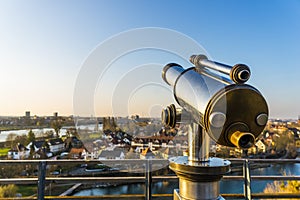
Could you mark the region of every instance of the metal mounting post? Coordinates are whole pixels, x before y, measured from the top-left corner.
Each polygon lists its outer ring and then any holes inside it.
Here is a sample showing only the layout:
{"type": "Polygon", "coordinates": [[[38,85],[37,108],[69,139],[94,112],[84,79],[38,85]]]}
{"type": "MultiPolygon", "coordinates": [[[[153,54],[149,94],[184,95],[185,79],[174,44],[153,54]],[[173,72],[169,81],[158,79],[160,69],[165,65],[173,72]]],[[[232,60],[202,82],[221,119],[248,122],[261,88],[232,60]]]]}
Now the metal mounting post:
{"type": "Polygon", "coordinates": [[[152,185],[152,179],[151,164],[152,166],[151,160],[147,159],[146,162],[146,168],[145,166],[146,172],[145,170],[146,176],[146,193],[145,200],[151,200],[152,198],[152,193],[151,189],[152,185]]]}
{"type": "Polygon", "coordinates": [[[195,123],[191,123],[193,124],[189,125],[188,139],[189,149],[189,161],[196,162],[207,161],[209,157],[209,147],[210,139],[207,134],[206,134],[201,126],[195,123]]]}
{"type": "Polygon", "coordinates": [[[191,124],[188,135],[189,141],[189,156],[182,156],[170,159],[170,168],[176,173],[179,178],[179,190],[174,190],[174,200],[219,200],[223,199],[219,194],[219,182],[223,175],[230,171],[229,166],[231,162],[218,158],[209,158],[209,140],[208,136],[204,131],[200,125],[196,124],[191,124]]]}
{"type": "Polygon", "coordinates": [[[251,179],[250,174],[249,161],[250,160],[246,159],[243,164],[243,168],[244,184],[244,195],[246,200],[250,200],[252,199],[251,194],[251,179]]]}
{"type": "Polygon", "coordinates": [[[38,170],[38,200],[44,200],[45,192],[45,182],[46,168],[47,164],[46,161],[42,161],[39,163],[38,170]]]}

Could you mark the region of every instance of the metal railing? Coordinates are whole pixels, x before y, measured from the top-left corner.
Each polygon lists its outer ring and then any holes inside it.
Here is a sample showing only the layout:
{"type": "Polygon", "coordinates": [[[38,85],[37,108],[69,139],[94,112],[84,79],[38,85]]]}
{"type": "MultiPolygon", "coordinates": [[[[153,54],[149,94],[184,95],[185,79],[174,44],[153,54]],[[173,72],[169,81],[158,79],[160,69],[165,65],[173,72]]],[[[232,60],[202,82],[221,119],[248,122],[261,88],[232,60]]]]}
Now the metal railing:
{"type": "MultiPolygon", "coordinates": [[[[130,159],[132,160],[0,160],[0,165],[3,166],[28,165],[36,165],[38,168],[38,172],[37,177],[15,178],[0,178],[0,184],[14,184],[18,185],[27,184],[37,184],[37,195],[29,197],[20,197],[17,199],[36,199],[40,200],[47,199],[115,199],[144,199],[148,200],[156,198],[162,199],[163,198],[172,198],[173,194],[152,194],[151,186],[153,182],[168,181],[177,181],[178,178],[174,175],[168,176],[156,176],[152,175],[151,168],[154,165],[166,166],[169,162],[166,160],[136,160],[130,159]],[[91,196],[45,196],[45,189],[46,185],[51,183],[60,184],[70,183],[75,184],[92,184],[109,182],[110,183],[118,183],[122,181],[126,183],[145,183],[145,194],[133,194],[113,195],[91,196]],[[77,176],[73,177],[49,176],[46,172],[48,166],[55,165],[99,164],[100,163],[111,166],[115,164],[128,165],[138,165],[143,167],[143,176],[115,176],[87,177],[77,176]]],[[[227,199],[269,199],[273,198],[280,199],[292,199],[290,198],[300,199],[300,193],[275,193],[270,194],[264,193],[252,193],[251,188],[251,181],[254,180],[260,181],[265,180],[300,180],[300,175],[270,176],[251,176],[250,171],[251,164],[256,163],[266,163],[270,164],[279,163],[300,163],[300,160],[295,159],[229,159],[233,163],[243,163],[243,175],[227,175],[222,178],[226,181],[235,180],[242,180],[244,185],[244,194],[220,194],[227,199]]],[[[7,200],[16,198],[0,198],[0,200],[4,199],[7,200]]],[[[66,193],[62,195],[68,195],[66,193]]]]}

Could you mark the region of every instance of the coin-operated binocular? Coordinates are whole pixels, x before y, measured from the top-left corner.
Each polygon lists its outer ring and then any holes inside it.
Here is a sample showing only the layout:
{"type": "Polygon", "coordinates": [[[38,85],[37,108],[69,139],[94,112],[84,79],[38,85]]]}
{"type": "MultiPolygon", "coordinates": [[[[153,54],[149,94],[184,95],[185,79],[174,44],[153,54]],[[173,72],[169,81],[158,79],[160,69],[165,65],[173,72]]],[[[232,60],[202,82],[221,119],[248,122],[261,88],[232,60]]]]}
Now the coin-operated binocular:
{"type": "Polygon", "coordinates": [[[249,67],[243,64],[238,64],[231,67],[227,65],[209,60],[205,55],[192,55],[190,60],[194,67],[186,69],[179,65],[174,63],[168,64],[164,67],[162,75],[164,81],[172,87],[175,99],[182,108],[182,110],[176,109],[173,104],[162,111],[162,120],[164,124],[174,128],[177,123],[189,123],[189,131],[188,135],[189,149],[188,156],[184,156],[173,158],[170,163],[170,168],[175,171],[179,178],[179,190],[174,190],[174,199],[223,199],[219,194],[219,182],[223,175],[230,171],[230,162],[219,158],[213,158],[209,157],[209,152],[210,138],[220,145],[231,147],[237,147],[243,149],[247,149],[251,147],[255,144],[255,140],[263,130],[268,120],[268,108],[265,99],[257,89],[244,83],[250,78],[250,71],[249,67]]]}

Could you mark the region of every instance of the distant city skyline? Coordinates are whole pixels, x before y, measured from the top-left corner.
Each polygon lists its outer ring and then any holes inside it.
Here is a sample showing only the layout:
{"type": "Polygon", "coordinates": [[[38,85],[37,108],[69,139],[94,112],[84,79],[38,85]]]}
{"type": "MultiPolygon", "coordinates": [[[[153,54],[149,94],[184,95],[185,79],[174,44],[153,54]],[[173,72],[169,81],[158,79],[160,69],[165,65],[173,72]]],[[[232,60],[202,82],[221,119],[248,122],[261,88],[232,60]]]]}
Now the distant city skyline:
{"type": "MultiPolygon", "coordinates": [[[[230,64],[244,63],[250,66],[252,74],[249,83],[257,87],[267,100],[270,112],[270,118],[297,119],[300,114],[300,99],[299,86],[300,68],[298,58],[300,54],[300,23],[300,2],[295,0],[249,1],[157,1],[124,1],[120,0],[104,1],[43,1],[31,0],[25,1],[19,0],[11,1],[0,1],[0,89],[1,93],[0,116],[24,116],[25,111],[30,111],[32,115],[49,116],[56,112],[63,116],[73,115],[73,94],[77,77],[85,60],[98,45],[112,36],[131,29],[147,27],[160,27],[180,32],[192,38],[204,48],[214,60],[230,64]]],[[[146,76],[160,76],[159,72],[167,62],[177,62],[188,68],[188,57],[185,62],[175,56],[160,52],[143,51],[131,54],[121,58],[111,64],[115,67],[111,74],[98,81],[100,85],[105,80],[114,82],[114,86],[118,87],[114,81],[117,77],[128,78],[122,72],[145,64],[154,63],[157,68],[157,73],[146,76]]],[[[143,111],[143,105],[149,105],[140,101],[144,93],[139,89],[130,94],[130,100],[126,99],[129,113],[145,115],[156,115],[161,108],[162,104],[173,101],[172,93],[168,93],[169,98],[154,105],[157,97],[149,95],[152,105],[143,111]],[[135,109],[132,105],[137,105],[135,109]]],[[[105,97],[105,91],[99,91],[99,84],[95,92],[95,113],[89,113],[95,116],[107,116],[113,113],[108,104],[109,98],[105,97]]],[[[124,104],[120,98],[120,105],[124,104]]],[[[149,87],[149,91],[155,91],[149,87]]],[[[156,95],[162,95],[159,91],[156,95]]]]}

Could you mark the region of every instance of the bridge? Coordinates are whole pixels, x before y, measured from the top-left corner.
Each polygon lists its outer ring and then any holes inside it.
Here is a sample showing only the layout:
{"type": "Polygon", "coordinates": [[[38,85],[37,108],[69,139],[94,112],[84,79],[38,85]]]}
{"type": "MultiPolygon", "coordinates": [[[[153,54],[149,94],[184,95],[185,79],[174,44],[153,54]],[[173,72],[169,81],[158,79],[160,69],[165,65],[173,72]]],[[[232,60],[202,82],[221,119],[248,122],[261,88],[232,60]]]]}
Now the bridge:
{"type": "MultiPolygon", "coordinates": [[[[144,199],[148,200],[155,199],[173,199],[173,194],[153,194],[151,185],[155,182],[166,181],[178,181],[178,178],[174,175],[158,176],[153,174],[151,168],[156,167],[168,166],[168,160],[159,160],[155,159],[151,160],[131,159],[126,159],[124,160],[0,160],[0,166],[34,165],[38,168],[38,172],[35,177],[15,178],[0,178],[0,184],[14,184],[18,185],[35,184],[37,188],[37,193],[35,196],[27,197],[18,197],[18,199],[36,199],[40,200],[49,199],[55,200],[62,199],[144,199]],[[90,176],[86,177],[78,176],[51,176],[46,173],[49,167],[55,165],[70,165],[93,164],[98,164],[101,163],[110,166],[118,164],[121,165],[135,165],[140,166],[142,177],[141,175],[131,176],[108,176],[94,177],[90,176]],[[137,183],[145,183],[145,194],[106,195],[98,196],[65,196],[71,194],[73,190],[82,184],[98,184],[109,183],[137,183]],[[54,196],[45,195],[46,186],[53,184],[72,184],[69,189],[60,195],[54,196]]],[[[257,163],[266,163],[270,164],[287,163],[300,163],[300,160],[296,159],[232,159],[228,159],[233,163],[241,163],[243,172],[242,175],[227,175],[223,177],[223,181],[239,180],[243,181],[243,194],[220,194],[226,199],[245,199],[249,200],[254,199],[300,199],[300,193],[253,193],[251,190],[251,181],[276,180],[296,180],[300,181],[300,175],[265,176],[252,176],[250,172],[251,165],[257,163]]],[[[0,200],[16,199],[16,197],[12,198],[0,198],[0,200]]]]}

